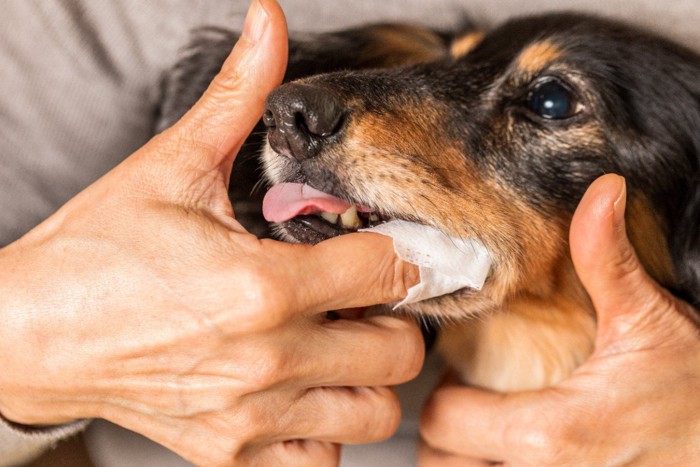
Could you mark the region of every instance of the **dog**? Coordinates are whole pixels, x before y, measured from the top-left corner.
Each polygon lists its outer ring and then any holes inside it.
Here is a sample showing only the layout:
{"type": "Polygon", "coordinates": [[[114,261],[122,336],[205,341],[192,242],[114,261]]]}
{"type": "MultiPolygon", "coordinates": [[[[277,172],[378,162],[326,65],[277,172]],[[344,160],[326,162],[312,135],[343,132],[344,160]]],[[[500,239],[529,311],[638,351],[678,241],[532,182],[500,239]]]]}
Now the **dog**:
{"type": "MultiPolygon", "coordinates": [[[[645,268],[661,286],[698,308],[700,300],[700,57],[688,49],[628,25],[597,17],[571,13],[559,13],[513,19],[486,33],[469,26],[454,34],[409,25],[381,24],[290,40],[290,62],[285,84],[269,95],[262,124],[249,144],[248,153],[262,152],[263,176],[271,186],[283,183],[305,184],[350,207],[344,212],[318,212],[286,218],[277,227],[278,236],[288,241],[312,243],[395,218],[432,226],[452,236],[478,239],[490,253],[494,264],[482,290],[467,289],[407,306],[404,311],[434,318],[443,324],[437,348],[466,383],[503,392],[545,387],[565,378],[592,353],[596,313],[574,270],[567,241],[571,217],[588,185],[607,172],[625,176],[628,189],[627,232],[645,268]]],[[[199,31],[185,55],[165,81],[160,129],[169,126],[193,104],[220,66],[238,36],[234,32],[211,28],[199,31]]],[[[251,230],[264,233],[266,225],[259,216],[261,195],[248,195],[260,177],[250,157],[242,155],[234,168],[232,200],[251,230]]]]}

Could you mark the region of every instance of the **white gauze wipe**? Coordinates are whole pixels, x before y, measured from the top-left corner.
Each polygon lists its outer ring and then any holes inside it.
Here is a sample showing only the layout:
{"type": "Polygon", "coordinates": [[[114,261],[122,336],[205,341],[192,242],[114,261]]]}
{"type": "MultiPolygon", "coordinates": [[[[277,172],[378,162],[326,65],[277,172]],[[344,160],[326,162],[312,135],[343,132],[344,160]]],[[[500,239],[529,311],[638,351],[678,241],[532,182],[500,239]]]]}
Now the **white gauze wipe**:
{"type": "Polygon", "coordinates": [[[420,282],[409,289],[406,297],[393,308],[395,309],[400,306],[443,295],[468,287],[479,290],[482,288],[491,266],[491,257],[484,245],[473,239],[464,239],[450,236],[436,228],[400,220],[393,220],[368,229],[362,229],[361,232],[372,232],[391,237],[396,254],[403,260],[419,266],[420,282]]]}

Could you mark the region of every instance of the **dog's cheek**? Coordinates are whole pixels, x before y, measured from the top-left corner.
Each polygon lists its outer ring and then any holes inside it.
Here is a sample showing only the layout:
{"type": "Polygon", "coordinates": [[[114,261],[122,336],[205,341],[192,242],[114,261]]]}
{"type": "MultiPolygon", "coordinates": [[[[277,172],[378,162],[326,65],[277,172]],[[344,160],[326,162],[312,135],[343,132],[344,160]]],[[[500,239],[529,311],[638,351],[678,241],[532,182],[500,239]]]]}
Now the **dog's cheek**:
{"type": "Polygon", "coordinates": [[[407,99],[403,101],[397,98],[397,102],[403,102],[406,108],[389,111],[380,115],[368,113],[354,117],[352,125],[347,128],[344,140],[325,161],[344,183],[351,185],[355,196],[362,200],[373,201],[387,211],[461,235],[465,234],[453,220],[461,217],[450,200],[454,195],[452,183],[455,179],[475,178],[466,170],[461,150],[443,131],[444,126],[440,122],[442,115],[435,102],[419,106],[407,99]],[[454,224],[445,229],[447,223],[454,224]]]}

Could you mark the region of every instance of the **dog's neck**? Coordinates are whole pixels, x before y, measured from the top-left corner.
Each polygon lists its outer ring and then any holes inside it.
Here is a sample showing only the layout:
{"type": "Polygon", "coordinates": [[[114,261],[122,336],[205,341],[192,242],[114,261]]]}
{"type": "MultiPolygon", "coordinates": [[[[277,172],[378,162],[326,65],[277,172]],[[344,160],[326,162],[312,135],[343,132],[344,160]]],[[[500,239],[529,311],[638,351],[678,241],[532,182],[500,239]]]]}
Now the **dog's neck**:
{"type": "Polygon", "coordinates": [[[456,369],[462,379],[469,384],[505,392],[542,388],[557,383],[572,373],[592,353],[595,330],[595,318],[592,305],[576,276],[570,261],[563,259],[558,281],[547,288],[547,293],[540,290],[521,293],[507,300],[499,310],[445,328],[441,333],[437,348],[448,360],[448,364],[456,369]]]}

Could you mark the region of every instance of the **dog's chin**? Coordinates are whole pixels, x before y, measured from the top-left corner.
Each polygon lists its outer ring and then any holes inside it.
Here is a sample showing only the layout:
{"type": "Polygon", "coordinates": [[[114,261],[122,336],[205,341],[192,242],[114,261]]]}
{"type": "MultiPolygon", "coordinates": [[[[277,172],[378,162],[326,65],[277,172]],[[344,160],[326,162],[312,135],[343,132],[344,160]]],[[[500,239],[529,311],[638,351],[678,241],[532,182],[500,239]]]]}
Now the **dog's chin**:
{"type": "Polygon", "coordinates": [[[373,211],[362,211],[358,208],[352,206],[342,215],[323,212],[307,215],[298,215],[284,222],[274,224],[273,230],[277,238],[289,242],[311,244],[316,244],[328,239],[374,227],[389,220],[373,211]]]}

